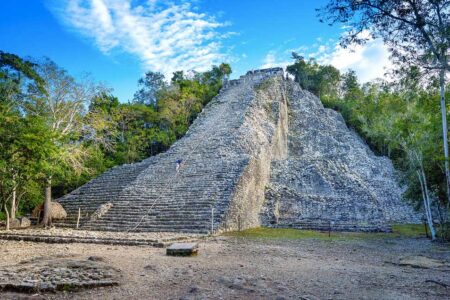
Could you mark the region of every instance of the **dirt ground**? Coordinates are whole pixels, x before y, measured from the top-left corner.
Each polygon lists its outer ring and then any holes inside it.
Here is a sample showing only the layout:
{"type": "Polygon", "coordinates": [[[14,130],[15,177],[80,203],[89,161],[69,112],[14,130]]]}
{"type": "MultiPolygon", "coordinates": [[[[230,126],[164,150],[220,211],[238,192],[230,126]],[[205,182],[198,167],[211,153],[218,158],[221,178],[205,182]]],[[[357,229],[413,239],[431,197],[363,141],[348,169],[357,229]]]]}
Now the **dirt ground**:
{"type": "Polygon", "coordinates": [[[165,255],[165,249],[137,246],[128,247],[87,244],[51,244],[7,241],[0,241],[0,268],[34,258],[66,255],[82,259],[93,255],[103,257],[105,262],[120,271],[120,286],[106,287],[80,291],[30,295],[10,293],[0,294],[0,299],[450,299],[450,246],[433,243],[427,240],[414,238],[338,240],[310,239],[285,240],[273,239],[254,239],[238,237],[215,237],[200,242],[199,254],[195,257],[169,257],[165,255]]]}

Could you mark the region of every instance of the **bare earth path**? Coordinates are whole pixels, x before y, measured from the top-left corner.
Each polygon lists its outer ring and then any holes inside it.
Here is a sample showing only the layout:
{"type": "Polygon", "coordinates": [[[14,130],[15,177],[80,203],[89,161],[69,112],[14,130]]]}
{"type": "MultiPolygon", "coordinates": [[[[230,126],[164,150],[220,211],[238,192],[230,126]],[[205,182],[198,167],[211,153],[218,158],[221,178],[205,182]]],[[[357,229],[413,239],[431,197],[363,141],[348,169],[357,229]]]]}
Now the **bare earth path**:
{"type": "Polygon", "coordinates": [[[0,268],[33,258],[63,255],[84,259],[93,255],[102,257],[107,264],[120,270],[120,286],[99,288],[75,292],[62,292],[40,295],[30,295],[10,293],[0,294],[0,299],[450,299],[450,246],[434,244],[425,239],[399,238],[336,240],[305,239],[293,240],[253,239],[234,237],[216,237],[201,242],[199,256],[182,258],[165,256],[165,249],[137,246],[132,247],[83,244],[52,244],[6,241],[0,241],[0,268]]]}

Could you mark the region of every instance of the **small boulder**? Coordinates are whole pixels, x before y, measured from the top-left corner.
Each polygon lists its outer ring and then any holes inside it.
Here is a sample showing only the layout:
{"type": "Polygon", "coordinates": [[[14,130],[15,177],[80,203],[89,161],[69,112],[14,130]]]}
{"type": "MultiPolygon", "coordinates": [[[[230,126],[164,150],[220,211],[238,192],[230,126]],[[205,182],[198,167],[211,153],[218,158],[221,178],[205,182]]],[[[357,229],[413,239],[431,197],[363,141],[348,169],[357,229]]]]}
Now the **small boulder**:
{"type": "Polygon", "coordinates": [[[88,260],[93,261],[104,261],[104,258],[103,257],[95,256],[92,256],[88,257],[88,260]]]}
{"type": "Polygon", "coordinates": [[[9,221],[9,227],[12,229],[20,228],[20,220],[17,218],[10,218],[9,221]]]}
{"type": "Polygon", "coordinates": [[[23,228],[27,228],[31,226],[31,222],[28,218],[24,217],[20,217],[22,218],[10,218],[9,221],[9,225],[10,229],[16,229],[23,228]]]}
{"type": "Polygon", "coordinates": [[[20,224],[20,228],[27,228],[31,226],[31,222],[28,218],[24,217],[20,217],[22,218],[19,218],[20,224]]]}

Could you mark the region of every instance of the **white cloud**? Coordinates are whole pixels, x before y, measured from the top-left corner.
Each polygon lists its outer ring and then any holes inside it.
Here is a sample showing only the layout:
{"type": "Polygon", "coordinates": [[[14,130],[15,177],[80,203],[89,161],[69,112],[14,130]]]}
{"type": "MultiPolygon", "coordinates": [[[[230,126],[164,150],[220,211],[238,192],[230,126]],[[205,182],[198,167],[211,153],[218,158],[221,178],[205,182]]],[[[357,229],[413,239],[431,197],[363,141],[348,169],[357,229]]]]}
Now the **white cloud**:
{"type": "Polygon", "coordinates": [[[122,51],[137,56],[145,70],[159,71],[169,76],[176,70],[187,70],[194,69],[198,71],[203,71],[207,69],[213,64],[221,63],[226,57],[221,51],[222,46],[220,40],[235,33],[219,34],[218,29],[226,25],[218,22],[212,17],[206,14],[198,12],[188,3],[181,1],[177,4],[161,0],[148,0],[139,5],[134,0],[67,0],[55,3],[54,10],[68,26],[88,38],[93,39],[97,47],[104,53],[110,53],[115,50],[122,51]]]}
{"type": "MultiPolygon", "coordinates": [[[[264,59],[261,67],[286,66],[294,62],[290,58],[292,52],[296,52],[307,59],[314,58],[321,64],[331,64],[342,72],[346,72],[350,69],[354,69],[361,83],[366,82],[379,78],[383,78],[388,79],[384,75],[388,69],[393,69],[393,65],[389,58],[390,56],[388,48],[381,39],[370,39],[366,44],[354,46],[347,48],[343,48],[337,42],[332,39],[325,41],[319,38],[315,41],[321,41],[321,44],[315,43],[311,46],[302,45],[294,49],[290,49],[283,51],[283,55],[277,56],[274,50],[269,52],[264,59]]],[[[369,32],[363,32],[362,34],[369,38],[369,32]]]]}
{"type": "Polygon", "coordinates": [[[322,64],[330,64],[343,72],[344,72],[350,69],[354,69],[358,77],[361,82],[367,82],[379,78],[385,78],[386,71],[393,68],[393,65],[389,58],[390,56],[388,48],[381,39],[372,39],[363,45],[358,45],[347,48],[343,48],[338,44],[328,51],[323,51],[314,57],[322,64]]]}
{"type": "Polygon", "coordinates": [[[260,68],[264,69],[267,68],[280,67],[284,68],[292,62],[288,60],[280,60],[277,56],[275,51],[270,51],[265,57],[260,67],[260,68]]]}
{"type": "Polygon", "coordinates": [[[268,68],[272,67],[276,64],[275,60],[276,61],[275,55],[273,51],[272,51],[268,53],[264,59],[263,64],[262,63],[261,68],[268,68]]]}

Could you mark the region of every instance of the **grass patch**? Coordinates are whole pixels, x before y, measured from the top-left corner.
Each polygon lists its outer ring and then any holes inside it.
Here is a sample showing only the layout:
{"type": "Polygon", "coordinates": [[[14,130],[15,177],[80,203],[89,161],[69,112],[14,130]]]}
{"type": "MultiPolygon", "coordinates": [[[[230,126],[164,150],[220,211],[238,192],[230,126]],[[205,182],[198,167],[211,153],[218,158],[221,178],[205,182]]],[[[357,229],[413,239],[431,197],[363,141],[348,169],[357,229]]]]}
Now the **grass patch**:
{"type": "Polygon", "coordinates": [[[409,237],[410,238],[425,237],[424,225],[408,224],[409,225],[393,225],[393,233],[376,233],[354,232],[331,232],[330,237],[328,232],[324,232],[312,230],[303,230],[287,228],[272,228],[262,227],[249,229],[242,231],[229,232],[224,234],[225,236],[229,236],[253,239],[270,239],[289,240],[306,239],[337,240],[352,240],[357,239],[359,240],[368,239],[409,237]]]}
{"type": "Polygon", "coordinates": [[[394,236],[395,235],[407,237],[424,237],[426,236],[425,227],[423,224],[402,224],[400,225],[393,225],[392,227],[394,236]]]}
{"type": "Polygon", "coordinates": [[[223,235],[238,237],[249,238],[257,238],[280,239],[292,239],[313,238],[317,238],[328,237],[328,233],[318,232],[320,231],[306,230],[291,229],[279,228],[274,228],[261,227],[257,228],[254,228],[241,231],[229,232],[223,235]]]}

